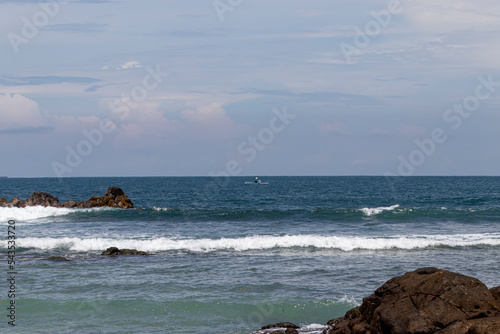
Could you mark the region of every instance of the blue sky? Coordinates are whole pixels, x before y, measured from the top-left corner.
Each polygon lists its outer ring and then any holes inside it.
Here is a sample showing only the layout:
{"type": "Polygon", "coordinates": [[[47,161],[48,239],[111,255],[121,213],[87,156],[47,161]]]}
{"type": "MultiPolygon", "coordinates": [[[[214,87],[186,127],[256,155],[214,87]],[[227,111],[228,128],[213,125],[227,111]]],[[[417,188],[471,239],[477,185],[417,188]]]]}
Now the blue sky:
{"type": "Polygon", "coordinates": [[[258,175],[499,175],[500,65],[500,2],[491,0],[465,1],[423,1],[183,0],[96,0],[0,1],[0,149],[2,160],[0,175],[30,177],[112,176],[258,175]]]}

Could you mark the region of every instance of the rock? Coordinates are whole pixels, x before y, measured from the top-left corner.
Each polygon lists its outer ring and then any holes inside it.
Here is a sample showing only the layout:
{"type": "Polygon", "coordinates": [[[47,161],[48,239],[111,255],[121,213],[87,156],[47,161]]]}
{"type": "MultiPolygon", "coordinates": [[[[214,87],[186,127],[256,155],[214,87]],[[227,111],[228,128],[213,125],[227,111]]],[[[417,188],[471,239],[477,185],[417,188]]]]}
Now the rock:
{"type": "Polygon", "coordinates": [[[292,323],[288,322],[280,322],[280,323],[269,325],[264,326],[261,328],[262,330],[274,328],[292,328],[297,329],[295,328],[300,328],[300,327],[292,323]]]}
{"type": "Polygon", "coordinates": [[[25,207],[25,203],[23,201],[16,197],[14,197],[11,201],[8,206],[10,207],[23,208],[25,207]]]}
{"type": "Polygon", "coordinates": [[[295,328],[289,327],[288,327],[285,332],[285,334],[299,334],[297,330],[295,328]]]}
{"type": "Polygon", "coordinates": [[[322,333],[327,334],[395,334],[410,333],[429,334],[434,333],[443,334],[482,333],[487,334],[500,333],[500,301],[493,296],[498,290],[490,291],[484,284],[474,278],[435,268],[422,268],[399,277],[393,278],[377,289],[373,295],[363,299],[362,305],[347,312],[344,317],[331,320],[327,323],[328,328],[322,333]]]}
{"type": "Polygon", "coordinates": [[[133,203],[123,191],[120,187],[111,187],[107,190],[106,194],[100,197],[94,196],[87,201],[83,201],[77,204],[76,207],[81,208],[106,207],[119,208],[127,209],[134,207],[133,203]]]}
{"type": "Polygon", "coordinates": [[[59,207],[64,208],[72,208],[76,207],[78,203],[72,200],[64,202],[60,204],[59,203],[59,207]]]}
{"type": "Polygon", "coordinates": [[[147,256],[150,255],[146,252],[142,251],[138,251],[135,249],[121,249],[121,250],[116,247],[110,247],[100,254],[102,255],[108,256],[125,255],[140,255],[147,256]]]}
{"type": "Polygon", "coordinates": [[[490,292],[496,300],[500,301],[500,286],[498,287],[497,287],[490,289],[490,292]]]}
{"type": "Polygon", "coordinates": [[[0,199],[0,207],[12,207],[23,208],[27,206],[37,206],[67,208],[85,208],[104,207],[121,208],[123,209],[134,208],[133,202],[128,197],[120,187],[110,187],[104,195],[100,197],[96,196],[91,197],[89,200],[80,202],[78,203],[72,200],[66,202],[60,203],[58,199],[50,194],[37,191],[32,194],[25,202],[16,197],[13,198],[11,202],[9,202],[4,198],[0,199]]]}
{"type": "Polygon", "coordinates": [[[51,206],[55,207],[59,206],[59,200],[50,194],[37,191],[38,192],[35,192],[26,200],[25,205],[28,206],[42,206],[46,207],[51,206]]]}
{"type": "Polygon", "coordinates": [[[54,261],[70,261],[70,260],[64,257],[60,256],[52,256],[48,258],[47,259],[47,260],[54,261]]]}

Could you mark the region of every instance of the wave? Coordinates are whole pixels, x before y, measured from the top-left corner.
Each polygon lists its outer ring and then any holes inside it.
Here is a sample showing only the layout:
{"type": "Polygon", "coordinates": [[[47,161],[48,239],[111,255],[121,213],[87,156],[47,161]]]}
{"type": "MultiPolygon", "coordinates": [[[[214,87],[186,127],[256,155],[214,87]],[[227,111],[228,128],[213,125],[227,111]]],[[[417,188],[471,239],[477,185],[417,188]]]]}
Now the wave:
{"type": "Polygon", "coordinates": [[[500,221],[500,208],[485,208],[481,209],[463,208],[429,207],[403,207],[398,204],[390,206],[355,208],[339,208],[319,207],[315,208],[259,209],[243,209],[239,208],[227,209],[157,207],[145,208],[138,210],[124,210],[109,208],[72,209],[65,208],[43,207],[39,206],[23,208],[0,208],[0,221],[11,219],[28,223],[46,222],[49,218],[62,217],[58,220],[82,221],[82,219],[88,221],[120,221],[124,219],[136,221],[154,221],[158,220],[173,221],[203,222],[210,221],[262,221],[306,222],[359,221],[365,219],[380,219],[397,222],[423,220],[462,220],[471,223],[479,220],[500,221]]]}
{"type": "Polygon", "coordinates": [[[117,209],[105,208],[74,209],[66,208],[47,207],[39,206],[32,206],[24,208],[0,208],[0,220],[5,221],[11,219],[18,221],[31,221],[43,218],[62,216],[74,213],[85,212],[104,211],[111,210],[115,210],[117,209]]]}
{"type": "Polygon", "coordinates": [[[231,251],[240,252],[258,250],[302,248],[333,249],[348,252],[356,250],[386,250],[393,249],[404,250],[421,249],[434,247],[500,246],[500,233],[488,233],[484,234],[430,235],[395,236],[387,237],[337,236],[305,235],[287,235],[283,236],[257,235],[243,237],[208,239],[210,238],[188,239],[161,237],[149,239],[80,238],[75,237],[55,238],[46,237],[38,238],[17,238],[17,246],[21,248],[32,248],[44,250],[51,250],[55,249],[82,252],[89,252],[102,251],[109,247],[130,248],[150,252],[180,251],[197,252],[208,252],[231,251]]]}
{"type": "Polygon", "coordinates": [[[363,208],[359,210],[364,213],[367,216],[371,216],[376,215],[383,212],[384,211],[392,211],[399,207],[399,204],[398,204],[388,207],[367,208],[363,208]]]}

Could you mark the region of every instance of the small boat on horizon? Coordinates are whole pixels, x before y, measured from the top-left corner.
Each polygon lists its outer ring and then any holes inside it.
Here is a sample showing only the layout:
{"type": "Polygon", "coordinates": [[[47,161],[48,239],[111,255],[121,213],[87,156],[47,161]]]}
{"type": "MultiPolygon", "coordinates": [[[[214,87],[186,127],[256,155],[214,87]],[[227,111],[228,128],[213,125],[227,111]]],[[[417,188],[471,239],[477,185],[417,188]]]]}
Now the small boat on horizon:
{"type": "Polygon", "coordinates": [[[262,182],[257,176],[255,179],[255,181],[251,182],[245,182],[245,184],[258,185],[267,185],[270,183],[266,182],[262,182]]]}

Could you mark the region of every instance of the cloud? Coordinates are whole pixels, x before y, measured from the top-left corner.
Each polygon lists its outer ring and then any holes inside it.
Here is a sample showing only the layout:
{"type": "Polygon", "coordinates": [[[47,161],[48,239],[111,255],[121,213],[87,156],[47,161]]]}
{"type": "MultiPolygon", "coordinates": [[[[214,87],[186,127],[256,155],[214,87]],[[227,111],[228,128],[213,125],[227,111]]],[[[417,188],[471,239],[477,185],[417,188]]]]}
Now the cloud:
{"type": "Polygon", "coordinates": [[[101,81],[100,79],[91,78],[87,77],[72,77],[50,76],[36,76],[20,77],[6,76],[0,78],[0,85],[7,86],[23,86],[36,85],[59,84],[67,83],[82,84],[90,84],[95,83],[101,81]]]}
{"type": "Polygon", "coordinates": [[[0,128],[4,133],[10,131],[25,132],[29,130],[37,129],[46,127],[47,122],[40,112],[38,104],[34,101],[19,94],[4,94],[0,96],[0,128]]]}
{"type": "Polygon", "coordinates": [[[185,110],[181,113],[181,117],[184,119],[191,131],[193,131],[203,137],[216,138],[225,138],[233,136],[236,131],[235,123],[227,116],[225,111],[220,104],[216,103],[210,103],[212,104],[200,106],[195,109],[189,109],[185,110]]]}
{"type": "Polygon", "coordinates": [[[143,66],[137,61],[129,61],[125,63],[121,66],[121,69],[127,69],[138,68],[142,68],[143,66]]]}
{"type": "Polygon", "coordinates": [[[473,2],[467,1],[445,0],[438,1],[428,0],[423,0],[419,1],[412,1],[405,5],[404,15],[415,25],[419,28],[419,31],[423,31],[435,34],[440,33],[447,33],[472,29],[476,31],[489,31],[498,29],[500,26],[500,4],[495,0],[478,0],[473,2]]]}
{"type": "Polygon", "coordinates": [[[101,69],[104,70],[109,70],[113,69],[120,70],[125,70],[139,68],[143,68],[144,66],[138,61],[128,61],[123,64],[117,67],[114,67],[114,68],[108,65],[103,66],[101,69]]]}

